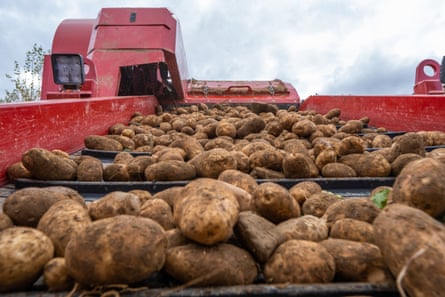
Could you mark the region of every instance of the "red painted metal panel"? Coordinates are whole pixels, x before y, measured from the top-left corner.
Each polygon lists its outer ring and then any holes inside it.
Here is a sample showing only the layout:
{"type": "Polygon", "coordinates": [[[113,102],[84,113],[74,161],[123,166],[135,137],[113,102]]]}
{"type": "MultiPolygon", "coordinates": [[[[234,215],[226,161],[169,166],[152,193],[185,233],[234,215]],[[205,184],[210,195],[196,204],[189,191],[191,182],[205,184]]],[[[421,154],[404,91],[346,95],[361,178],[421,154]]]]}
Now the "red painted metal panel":
{"type": "Polygon", "coordinates": [[[393,95],[389,96],[330,96],[314,95],[303,101],[300,107],[301,110],[314,110],[323,114],[334,108],[341,108],[341,118],[347,120],[358,119],[367,115],[370,119],[370,126],[383,127],[393,131],[409,131],[434,130],[445,131],[445,96],[441,95],[415,95],[397,96],[393,95]]]}
{"type": "Polygon", "coordinates": [[[136,111],[146,114],[154,113],[154,109],[158,102],[156,98],[152,96],[122,97],[87,99],[73,99],[49,100],[16,104],[0,104],[0,152],[0,184],[7,182],[6,171],[9,165],[20,160],[23,153],[30,148],[39,147],[51,150],[59,149],[72,153],[84,147],[84,137],[93,134],[106,134],[109,127],[113,124],[119,122],[126,123],[136,111]]]}

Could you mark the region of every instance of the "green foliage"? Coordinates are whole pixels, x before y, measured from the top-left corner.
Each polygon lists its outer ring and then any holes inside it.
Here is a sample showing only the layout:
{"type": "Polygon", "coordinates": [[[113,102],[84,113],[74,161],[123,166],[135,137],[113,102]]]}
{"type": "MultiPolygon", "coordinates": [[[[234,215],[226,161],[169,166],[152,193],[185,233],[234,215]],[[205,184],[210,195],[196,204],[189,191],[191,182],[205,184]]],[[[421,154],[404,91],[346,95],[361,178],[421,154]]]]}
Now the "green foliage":
{"type": "Polygon", "coordinates": [[[46,53],[40,45],[34,44],[32,49],[27,51],[23,68],[21,67],[17,61],[14,61],[14,69],[13,74],[5,74],[6,78],[10,80],[15,88],[9,91],[5,89],[5,98],[0,98],[0,102],[9,102],[32,101],[39,100],[40,98],[41,79],[43,67],[44,54],[46,53]]]}
{"type": "Polygon", "coordinates": [[[390,192],[390,190],[388,189],[382,189],[374,194],[371,198],[372,202],[378,207],[381,209],[383,209],[386,205],[388,201],[388,195],[390,192]]]}

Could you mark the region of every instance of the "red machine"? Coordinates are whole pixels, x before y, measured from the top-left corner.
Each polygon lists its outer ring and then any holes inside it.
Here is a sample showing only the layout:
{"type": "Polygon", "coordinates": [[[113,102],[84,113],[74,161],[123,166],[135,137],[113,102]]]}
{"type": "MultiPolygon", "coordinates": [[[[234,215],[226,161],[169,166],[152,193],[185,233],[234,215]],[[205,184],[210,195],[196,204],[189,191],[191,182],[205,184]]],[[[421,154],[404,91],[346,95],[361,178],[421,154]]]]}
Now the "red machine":
{"type": "MultiPolygon", "coordinates": [[[[126,122],[134,112],[153,113],[158,105],[169,106],[202,103],[219,103],[248,104],[254,102],[261,102],[300,106],[300,97],[293,86],[280,80],[262,81],[216,81],[194,80],[189,77],[179,24],[171,12],[163,8],[106,8],[101,10],[96,19],[64,20],[56,30],[50,55],[45,56],[42,83],[41,101],[0,105],[0,132],[2,136],[0,143],[0,184],[7,183],[6,170],[9,165],[20,160],[23,153],[33,147],[43,147],[47,149],[59,149],[72,153],[82,148],[85,136],[92,134],[106,134],[109,126],[117,122],[126,122]]],[[[343,119],[357,118],[366,115],[370,117],[372,126],[383,126],[389,129],[409,131],[422,130],[445,130],[445,96],[439,77],[438,62],[427,60],[419,65],[413,95],[401,96],[311,96],[301,104],[301,109],[314,109],[321,113],[335,107],[341,108],[343,119]],[[423,76],[423,66],[431,66],[435,71],[433,76],[423,76]]]]}

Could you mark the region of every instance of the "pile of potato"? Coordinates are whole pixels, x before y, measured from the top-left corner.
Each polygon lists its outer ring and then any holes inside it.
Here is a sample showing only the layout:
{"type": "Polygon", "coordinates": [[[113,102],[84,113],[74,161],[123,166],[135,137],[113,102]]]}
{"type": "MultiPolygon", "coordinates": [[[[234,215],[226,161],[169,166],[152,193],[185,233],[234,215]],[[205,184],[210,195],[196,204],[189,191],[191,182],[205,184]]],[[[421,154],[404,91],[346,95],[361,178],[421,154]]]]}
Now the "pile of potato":
{"type": "Polygon", "coordinates": [[[32,187],[17,190],[5,200],[0,218],[0,292],[18,291],[33,286],[41,276],[49,291],[68,291],[76,284],[85,290],[109,285],[138,287],[158,272],[170,278],[167,290],[174,286],[226,286],[256,284],[299,284],[345,282],[363,282],[396,285],[411,296],[441,296],[445,290],[445,228],[442,222],[445,212],[445,164],[442,148],[427,152],[424,147],[445,144],[445,133],[426,131],[401,135],[392,139],[380,129],[365,129],[368,119],[341,122],[339,109],[324,115],[292,109],[280,110],[272,105],[254,104],[250,107],[218,105],[212,108],[202,104],[156,115],[135,115],[128,124],[117,124],[111,127],[109,136],[88,136],[85,141],[87,148],[119,151],[112,164],[105,164],[92,156],[70,156],[63,151],[35,148],[24,153],[22,160],[8,169],[11,178],[25,177],[52,180],[111,181],[164,181],[189,180],[186,186],[177,186],[155,193],[139,190],[105,193],[101,198],[89,203],[76,191],[60,186],[40,188],[32,187]],[[376,188],[367,198],[343,198],[323,190],[317,182],[302,181],[287,189],[272,180],[278,178],[320,177],[373,177],[396,176],[393,187],[376,188]],[[132,156],[129,151],[150,152],[147,156],[132,156]],[[260,184],[257,179],[272,179],[260,184]],[[365,148],[381,148],[373,152],[365,148]]]}
{"type": "Polygon", "coordinates": [[[392,138],[384,134],[385,128],[372,129],[367,127],[369,118],[344,122],[339,119],[341,111],[335,108],[324,115],[309,111],[297,111],[291,106],[288,111],[269,104],[253,104],[249,106],[228,106],[220,105],[210,108],[204,104],[178,108],[173,111],[143,116],[137,113],[128,124],[118,123],[109,128],[109,135],[90,135],[85,138],[85,146],[90,149],[120,152],[111,164],[105,164],[99,159],[84,155],[73,158],[58,150],[51,152],[37,147],[25,152],[21,161],[8,168],[9,177],[13,180],[19,177],[53,180],[106,181],[165,181],[188,180],[203,177],[217,178],[220,173],[227,169],[235,169],[259,179],[329,177],[376,177],[397,176],[402,168],[410,161],[428,156],[443,161],[445,148],[439,148],[427,153],[425,147],[445,144],[445,133],[437,131],[412,132],[392,138]],[[145,156],[132,156],[130,151],[147,152],[145,156]]]}
{"type": "Polygon", "coordinates": [[[422,158],[408,164],[397,177],[393,187],[376,188],[368,198],[344,198],[322,190],[317,183],[310,181],[299,182],[288,190],[275,182],[258,183],[251,175],[234,169],[226,169],[216,178],[198,178],[183,186],[176,186],[153,194],[143,190],[133,190],[129,192],[111,192],[92,202],[86,203],[82,196],[72,189],[58,186],[40,188],[30,187],[15,191],[5,200],[0,218],[0,292],[23,290],[32,286],[41,276],[49,291],[67,291],[73,289],[75,282],[83,291],[98,287],[129,285],[137,287],[158,272],[172,278],[167,290],[176,285],[187,286],[226,286],[268,283],[275,284],[299,284],[345,282],[363,282],[393,285],[398,277],[402,288],[411,296],[441,296],[445,289],[445,282],[441,281],[445,272],[445,226],[438,220],[445,212],[445,164],[432,158],[422,158]],[[386,192],[386,206],[377,207],[373,198],[386,192]]]}

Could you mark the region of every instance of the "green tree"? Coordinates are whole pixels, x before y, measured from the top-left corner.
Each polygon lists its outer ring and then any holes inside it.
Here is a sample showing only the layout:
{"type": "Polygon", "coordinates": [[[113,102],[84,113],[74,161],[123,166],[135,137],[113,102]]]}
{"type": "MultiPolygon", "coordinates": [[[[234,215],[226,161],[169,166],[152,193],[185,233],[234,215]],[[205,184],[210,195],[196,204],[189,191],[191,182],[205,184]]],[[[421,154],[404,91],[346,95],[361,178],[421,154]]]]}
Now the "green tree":
{"type": "Polygon", "coordinates": [[[14,61],[14,70],[13,74],[5,74],[6,78],[10,80],[15,88],[9,91],[5,89],[5,96],[0,102],[10,102],[31,101],[40,100],[40,94],[41,82],[44,54],[46,53],[40,45],[34,44],[32,49],[26,52],[25,62],[22,68],[17,61],[14,61]]]}

